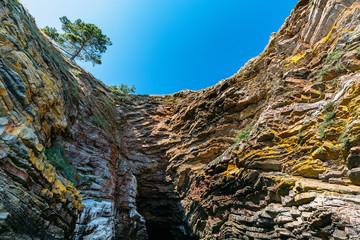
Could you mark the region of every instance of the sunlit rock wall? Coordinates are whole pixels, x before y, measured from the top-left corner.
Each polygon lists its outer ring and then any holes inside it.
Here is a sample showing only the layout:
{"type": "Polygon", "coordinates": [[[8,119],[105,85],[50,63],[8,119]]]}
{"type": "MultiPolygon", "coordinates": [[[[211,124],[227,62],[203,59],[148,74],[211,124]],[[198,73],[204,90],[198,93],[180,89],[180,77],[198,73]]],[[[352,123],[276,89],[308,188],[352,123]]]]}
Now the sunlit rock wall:
{"type": "Polygon", "coordinates": [[[358,239],[360,234],[360,149],[359,129],[360,57],[360,3],[354,0],[316,1],[301,0],[278,32],[271,35],[269,43],[262,54],[251,60],[234,75],[216,85],[200,91],[185,90],[171,95],[155,96],[124,95],[112,91],[85,71],[66,59],[57,49],[37,28],[32,18],[16,0],[0,0],[0,94],[1,98],[0,179],[0,239],[267,239],[358,239]]]}

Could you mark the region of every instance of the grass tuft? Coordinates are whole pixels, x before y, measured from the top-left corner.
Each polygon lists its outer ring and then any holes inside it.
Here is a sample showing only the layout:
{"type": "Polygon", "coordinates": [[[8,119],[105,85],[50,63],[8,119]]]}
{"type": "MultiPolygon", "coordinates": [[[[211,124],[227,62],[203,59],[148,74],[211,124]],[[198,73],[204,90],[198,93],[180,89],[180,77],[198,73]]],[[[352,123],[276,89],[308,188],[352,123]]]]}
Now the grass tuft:
{"type": "Polygon", "coordinates": [[[239,132],[237,137],[235,141],[235,144],[239,143],[242,140],[246,139],[250,134],[254,127],[251,127],[245,131],[243,131],[239,132]]]}

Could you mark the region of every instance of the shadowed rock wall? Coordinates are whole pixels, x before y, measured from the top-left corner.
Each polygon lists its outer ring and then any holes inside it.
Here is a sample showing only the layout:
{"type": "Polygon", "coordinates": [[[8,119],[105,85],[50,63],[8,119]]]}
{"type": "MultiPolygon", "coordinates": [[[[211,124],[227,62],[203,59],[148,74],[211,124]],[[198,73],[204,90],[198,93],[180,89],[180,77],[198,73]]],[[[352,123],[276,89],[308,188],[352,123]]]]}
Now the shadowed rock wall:
{"type": "Polygon", "coordinates": [[[212,87],[198,91],[185,90],[171,95],[161,96],[123,95],[112,91],[89,74],[66,59],[37,28],[32,18],[16,0],[0,0],[0,90],[1,101],[0,178],[0,239],[277,239],[358,239],[360,234],[359,197],[360,190],[359,125],[360,14],[360,3],[354,0],[301,0],[278,32],[271,35],[269,43],[262,54],[251,60],[234,75],[212,87]]]}

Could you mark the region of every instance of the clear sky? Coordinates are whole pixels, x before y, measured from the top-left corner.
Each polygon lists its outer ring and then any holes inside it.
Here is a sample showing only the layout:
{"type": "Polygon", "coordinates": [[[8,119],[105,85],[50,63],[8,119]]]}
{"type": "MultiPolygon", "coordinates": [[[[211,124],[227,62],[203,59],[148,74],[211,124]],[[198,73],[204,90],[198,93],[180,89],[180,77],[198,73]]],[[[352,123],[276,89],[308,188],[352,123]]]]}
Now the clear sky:
{"type": "Polygon", "coordinates": [[[280,0],[276,1],[262,0],[252,1],[236,0],[88,0],[20,0],[35,18],[39,27],[50,26],[61,29],[59,17],[66,16],[72,21],[79,18],[86,22],[93,23],[100,27],[111,39],[113,44],[103,56],[103,64],[94,67],[90,64],[79,64],[107,85],[118,85],[122,83],[129,85],[135,84],[137,94],[169,94],[185,89],[198,90],[211,86],[235,73],[251,58],[262,52],[268,42],[271,32],[277,32],[296,4],[298,0],[280,0]]]}

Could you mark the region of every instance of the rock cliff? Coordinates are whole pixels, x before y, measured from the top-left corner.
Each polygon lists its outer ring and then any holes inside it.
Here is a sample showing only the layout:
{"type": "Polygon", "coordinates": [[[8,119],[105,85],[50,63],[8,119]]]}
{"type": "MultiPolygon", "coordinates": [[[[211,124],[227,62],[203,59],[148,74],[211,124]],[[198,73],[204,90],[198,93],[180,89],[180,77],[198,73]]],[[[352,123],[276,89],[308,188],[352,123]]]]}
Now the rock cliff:
{"type": "Polygon", "coordinates": [[[212,87],[198,91],[185,90],[174,94],[161,96],[125,95],[114,92],[91,75],[64,57],[37,27],[34,20],[17,0],[0,0],[0,239],[252,239],[360,239],[360,72],[360,3],[355,0],[300,0],[279,31],[271,35],[269,43],[262,54],[251,60],[234,75],[212,87]]]}

